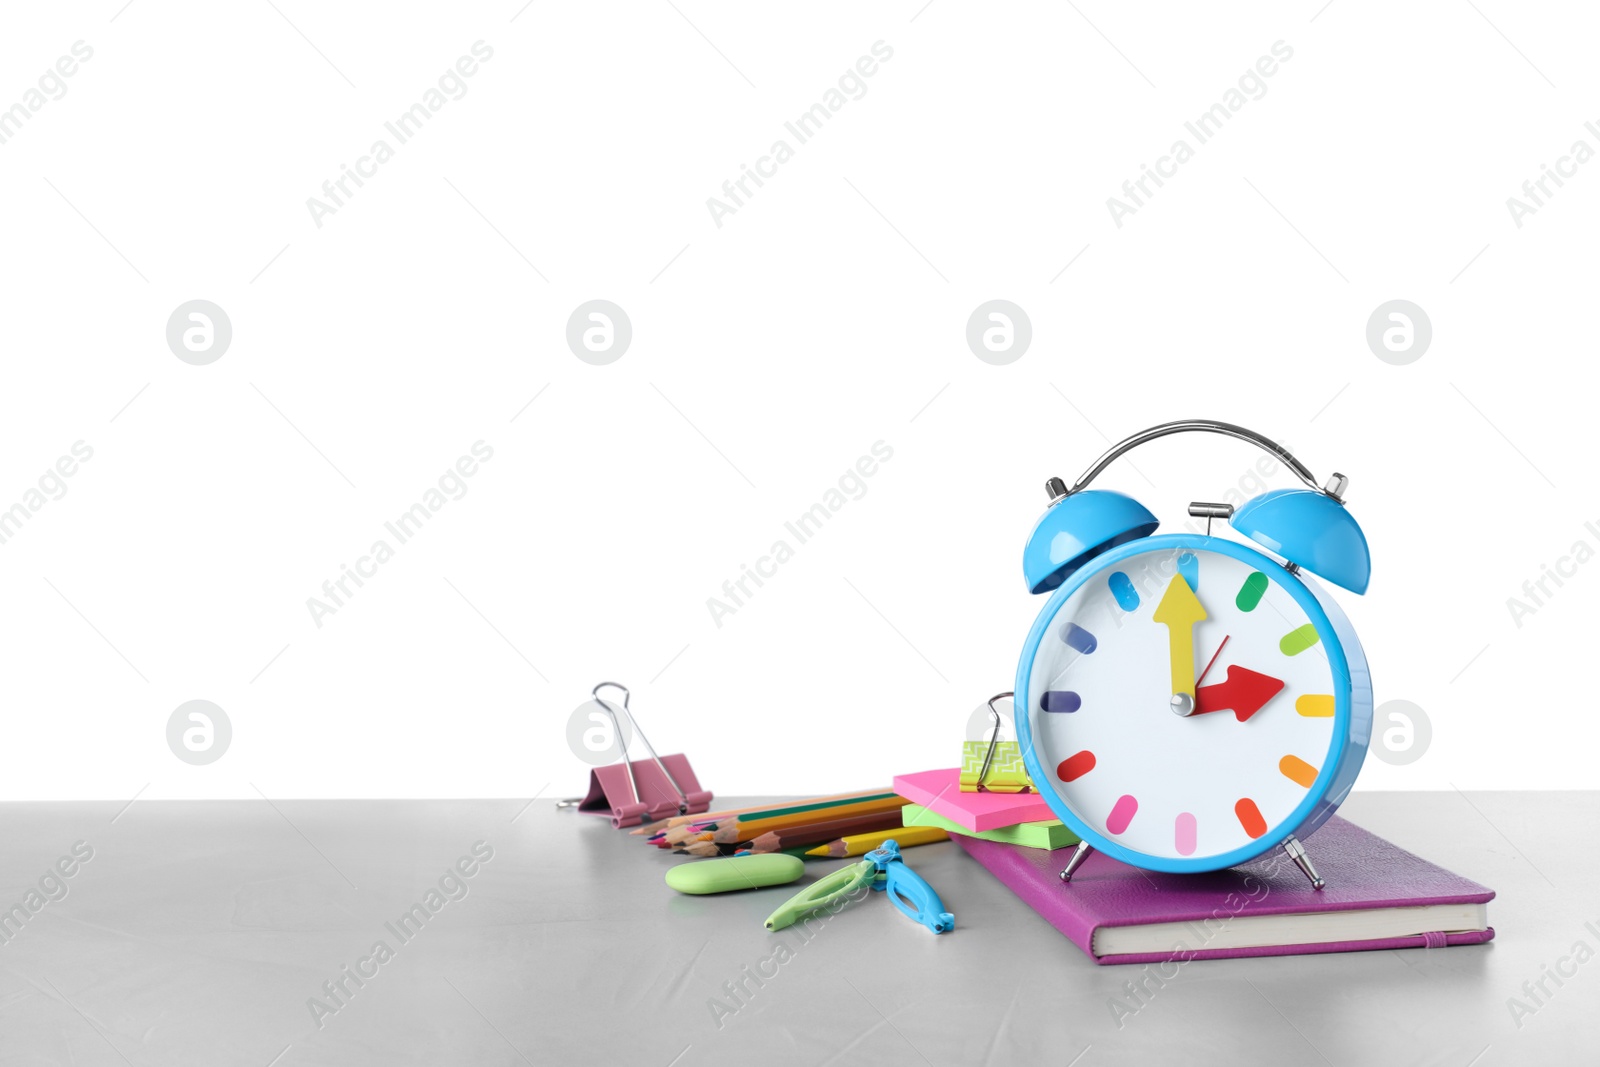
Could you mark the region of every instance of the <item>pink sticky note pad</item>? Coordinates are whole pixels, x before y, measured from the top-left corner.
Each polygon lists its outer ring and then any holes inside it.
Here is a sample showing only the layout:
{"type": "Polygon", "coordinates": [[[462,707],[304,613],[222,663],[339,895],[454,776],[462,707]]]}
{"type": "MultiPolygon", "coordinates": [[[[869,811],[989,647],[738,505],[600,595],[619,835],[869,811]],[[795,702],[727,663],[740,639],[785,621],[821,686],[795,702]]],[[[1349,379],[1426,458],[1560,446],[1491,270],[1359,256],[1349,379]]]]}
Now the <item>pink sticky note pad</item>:
{"type": "Polygon", "coordinates": [[[897,776],[893,780],[893,791],[913,802],[974,831],[994,830],[1026,822],[1052,820],[1057,817],[1038,793],[1015,793],[961,792],[959,788],[959,768],[948,768],[897,776]]]}

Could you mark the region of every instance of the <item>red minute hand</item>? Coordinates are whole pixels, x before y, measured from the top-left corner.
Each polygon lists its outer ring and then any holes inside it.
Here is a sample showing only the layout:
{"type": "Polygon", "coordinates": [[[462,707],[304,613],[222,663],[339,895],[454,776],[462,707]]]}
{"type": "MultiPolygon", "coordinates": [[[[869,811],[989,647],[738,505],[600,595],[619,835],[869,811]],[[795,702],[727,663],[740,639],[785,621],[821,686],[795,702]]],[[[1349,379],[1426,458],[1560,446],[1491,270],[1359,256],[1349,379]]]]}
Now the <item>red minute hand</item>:
{"type": "Polygon", "coordinates": [[[1285,686],[1282,681],[1235,665],[1228,667],[1226,681],[1197,688],[1194,714],[1232,709],[1240,722],[1245,721],[1258,711],[1285,686]]]}

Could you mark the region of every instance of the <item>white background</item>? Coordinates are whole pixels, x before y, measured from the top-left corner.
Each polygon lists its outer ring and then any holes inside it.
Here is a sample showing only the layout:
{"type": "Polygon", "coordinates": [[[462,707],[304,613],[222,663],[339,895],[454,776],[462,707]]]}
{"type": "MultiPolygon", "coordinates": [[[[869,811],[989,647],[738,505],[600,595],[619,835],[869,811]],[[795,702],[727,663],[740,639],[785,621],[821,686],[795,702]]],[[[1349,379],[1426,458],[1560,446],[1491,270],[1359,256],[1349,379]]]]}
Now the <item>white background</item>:
{"type": "MultiPolygon", "coordinates": [[[[1519,627],[1505,603],[1600,521],[1592,474],[1594,245],[1600,162],[1588,164],[1519,229],[1505,203],[1600,119],[1592,15],[1500,3],[1179,5],[894,3],[836,8],[692,3],[322,6],[114,1],[16,8],[0,38],[0,106],[11,106],[79,39],[95,54],[0,150],[5,389],[0,392],[0,506],[11,506],[79,439],[95,456],[0,549],[5,691],[0,797],[560,795],[580,791],[588,770],[565,747],[565,719],[599,679],[623,680],[657,749],[689,752],[703,783],[719,793],[803,793],[885,784],[896,773],[952,764],[971,708],[1012,683],[1019,646],[1042,601],[1024,593],[1019,554],[1052,474],[1072,479],[1113,440],[1160,420],[1197,415],[1237,421],[1287,442],[1319,476],[1341,469],[1374,552],[1371,592],[1340,597],[1366,643],[1380,700],[1413,700],[1433,721],[1432,748],[1403,768],[1370,759],[1359,788],[1519,788],[1593,785],[1593,676],[1600,565],[1586,565],[1519,627]],[[305,604],[480,439],[495,456],[345,607],[316,627],[305,604]],[[880,439],[894,458],[738,612],[715,626],[706,605],[880,439]],[[1105,205],[1281,39],[1294,57],[1121,229],[1105,205]],[[881,39],[894,57],[720,229],[705,205],[881,39]],[[480,39],[495,55],[320,229],[305,206],[480,39]],[[1432,347],[1409,367],[1381,363],[1364,342],[1368,315],[1396,297],[1421,304],[1433,322],[1432,347]],[[180,363],[164,340],[172,309],[199,297],[223,306],[235,331],[229,351],[209,367],[180,363]],[[567,316],[593,297],[625,307],[635,336],[619,362],[591,367],[565,347],[567,316]],[[222,760],[192,768],[166,748],[167,716],[196,697],[226,708],[235,736],[222,760]],[[964,342],[967,316],[994,297],[1027,309],[1033,345],[1008,367],[980,363],[964,342]]],[[[1178,528],[1186,502],[1236,490],[1258,455],[1220,437],[1150,445],[1106,476],[1178,528]]]]}

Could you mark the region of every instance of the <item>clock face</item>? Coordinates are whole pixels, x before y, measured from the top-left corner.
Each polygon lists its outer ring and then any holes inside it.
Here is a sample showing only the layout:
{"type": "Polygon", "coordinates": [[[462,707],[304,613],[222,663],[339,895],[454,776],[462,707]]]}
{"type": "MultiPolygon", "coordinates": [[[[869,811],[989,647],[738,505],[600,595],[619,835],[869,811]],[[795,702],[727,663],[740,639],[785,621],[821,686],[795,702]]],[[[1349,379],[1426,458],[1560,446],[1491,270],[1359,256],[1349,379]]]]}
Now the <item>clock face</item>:
{"type": "Polygon", "coordinates": [[[1336,759],[1344,740],[1336,733],[1336,677],[1317,625],[1282,582],[1293,580],[1275,566],[1264,570],[1231,554],[1166,546],[1101,564],[1048,618],[1029,672],[1027,721],[1044,793],[1055,792],[1089,829],[1131,850],[1204,869],[1206,860],[1255,846],[1264,852],[1296,829],[1288,820],[1305,803],[1325,764],[1336,759]]]}

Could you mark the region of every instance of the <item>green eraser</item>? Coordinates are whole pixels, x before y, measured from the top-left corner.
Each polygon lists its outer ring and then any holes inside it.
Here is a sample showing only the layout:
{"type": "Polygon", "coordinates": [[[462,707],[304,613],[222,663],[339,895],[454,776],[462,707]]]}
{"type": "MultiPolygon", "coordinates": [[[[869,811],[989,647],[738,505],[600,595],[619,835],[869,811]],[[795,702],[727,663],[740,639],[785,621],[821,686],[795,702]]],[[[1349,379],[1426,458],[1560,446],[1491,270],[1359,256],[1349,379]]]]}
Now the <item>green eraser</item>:
{"type": "Polygon", "coordinates": [[[670,869],[665,876],[667,885],[680,892],[688,894],[710,894],[791,883],[801,877],[805,865],[800,857],[779,853],[730,857],[683,863],[670,869]]]}

